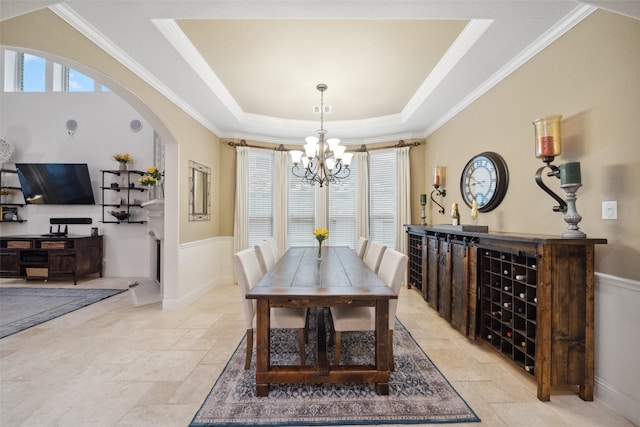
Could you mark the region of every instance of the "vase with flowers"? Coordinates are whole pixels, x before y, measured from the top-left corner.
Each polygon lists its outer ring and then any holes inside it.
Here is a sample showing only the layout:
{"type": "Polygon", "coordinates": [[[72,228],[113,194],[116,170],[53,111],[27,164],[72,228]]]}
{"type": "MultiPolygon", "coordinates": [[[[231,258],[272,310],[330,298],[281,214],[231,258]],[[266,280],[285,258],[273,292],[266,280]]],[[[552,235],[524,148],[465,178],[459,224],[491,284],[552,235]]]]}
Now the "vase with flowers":
{"type": "Polygon", "coordinates": [[[152,166],[145,171],[147,176],[155,179],[155,189],[156,191],[155,198],[160,199],[164,199],[164,171],[160,172],[156,166],[152,166]]]}
{"type": "Polygon", "coordinates": [[[316,239],[319,243],[318,250],[317,260],[320,261],[322,260],[322,245],[323,241],[329,238],[329,233],[327,229],[325,228],[318,228],[314,231],[314,235],[316,239]]]}
{"type": "Polygon", "coordinates": [[[154,197],[152,190],[155,186],[157,181],[154,177],[148,176],[144,176],[140,178],[139,177],[138,181],[142,186],[147,188],[147,200],[149,201],[153,199],[154,197]]]}
{"type": "Polygon", "coordinates": [[[113,158],[118,162],[120,171],[126,171],[127,169],[127,164],[132,162],[132,158],[129,153],[117,153],[113,155],[113,158]]]}

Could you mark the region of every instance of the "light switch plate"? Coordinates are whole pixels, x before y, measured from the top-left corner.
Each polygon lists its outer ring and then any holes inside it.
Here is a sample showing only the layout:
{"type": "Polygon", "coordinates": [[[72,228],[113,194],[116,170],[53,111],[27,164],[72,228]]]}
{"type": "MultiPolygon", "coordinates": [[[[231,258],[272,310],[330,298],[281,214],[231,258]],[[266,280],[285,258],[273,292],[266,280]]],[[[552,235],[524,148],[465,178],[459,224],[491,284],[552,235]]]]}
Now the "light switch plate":
{"type": "Polygon", "coordinates": [[[602,203],[602,219],[608,219],[613,220],[617,219],[617,201],[605,201],[603,202],[602,203]]]}

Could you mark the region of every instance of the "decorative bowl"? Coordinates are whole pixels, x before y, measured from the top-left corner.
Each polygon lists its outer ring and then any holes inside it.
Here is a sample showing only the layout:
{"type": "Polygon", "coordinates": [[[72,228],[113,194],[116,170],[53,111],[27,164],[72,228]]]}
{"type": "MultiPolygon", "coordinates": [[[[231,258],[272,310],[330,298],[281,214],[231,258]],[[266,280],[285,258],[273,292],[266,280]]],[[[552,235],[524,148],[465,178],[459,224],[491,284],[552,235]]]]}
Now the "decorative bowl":
{"type": "Polygon", "coordinates": [[[126,211],[110,211],[109,213],[113,216],[119,221],[123,221],[128,219],[129,217],[129,213],[126,211]]]}

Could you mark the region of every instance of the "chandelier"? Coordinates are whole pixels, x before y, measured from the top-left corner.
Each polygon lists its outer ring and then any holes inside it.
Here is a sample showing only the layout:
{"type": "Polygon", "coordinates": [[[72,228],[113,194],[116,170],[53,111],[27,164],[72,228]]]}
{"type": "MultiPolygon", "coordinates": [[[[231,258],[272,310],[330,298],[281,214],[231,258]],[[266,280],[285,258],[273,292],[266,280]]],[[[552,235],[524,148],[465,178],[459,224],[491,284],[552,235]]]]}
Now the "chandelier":
{"type": "Polygon", "coordinates": [[[317,183],[322,187],[331,183],[339,183],[341,179],[347,178],[351,172],[349,167],[354,153],[345,153],[346,147],[339,145],[341,139],[335,138],[328,138],[325,142],[325,136],[327,132],[324,128],[324,109],[323,94],[327,89],[327,85],[321,83],[315,87],[321,94],[320,117],[320,129],[317,130],[318,136],[310,136],[305,138],[304,153],[299,150],[295,150],[289,151],[294,165],[292,168],[292,174],[310,185],[317,183]]]}

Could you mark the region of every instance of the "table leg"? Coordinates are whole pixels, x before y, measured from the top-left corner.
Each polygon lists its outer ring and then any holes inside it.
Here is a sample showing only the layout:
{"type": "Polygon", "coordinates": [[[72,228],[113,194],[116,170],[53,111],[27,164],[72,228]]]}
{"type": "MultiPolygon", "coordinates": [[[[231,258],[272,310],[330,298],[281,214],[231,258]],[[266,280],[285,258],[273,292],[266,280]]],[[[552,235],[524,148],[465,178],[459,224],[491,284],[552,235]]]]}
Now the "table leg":
{"type": "Polygon", "coordinates": [[[376,370],[380,373],[386,373],[383,380],[376,382],[376,392],[380,395],[389,395],[389,330],[389,299],[383,299],[376,302],[375,311],[375,317],[376,326],[375,335],[376,345],[375,358],[376,370]]]}
{"type": "Polygon", "coordinates": [[[322,306],[315,309],[316,315],[317,337],[317,374],[320,376],[327,376],[329,373],[329,366],[327,354],[326,329],[325,324],[325,310],[322,306]]]}
{"type": "Polygon", "coordinates": [[[270,366],[270,341],[269,337],[270,325],[270,313],[268,300],[264,299],[257,299],[256,324],[256,394],[259,398],[268,396],[269,390],[269,384],[265,378],[270,366]]]}

